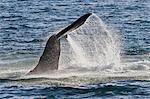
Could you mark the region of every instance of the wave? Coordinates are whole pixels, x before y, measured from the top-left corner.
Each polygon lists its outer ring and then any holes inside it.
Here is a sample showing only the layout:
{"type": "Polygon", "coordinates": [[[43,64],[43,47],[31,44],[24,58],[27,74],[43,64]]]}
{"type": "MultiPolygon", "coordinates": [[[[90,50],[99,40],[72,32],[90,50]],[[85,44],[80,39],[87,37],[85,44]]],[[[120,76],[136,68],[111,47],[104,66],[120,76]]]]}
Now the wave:
{"type": "Polygon", "coordinates": [[[149,81],[150,79],[150,71],[148,70],[132,70],[116,71],[107,70],[101,71],[97,71],[93,69],[87,70],[85,68],[79,69],[80,68],[76,69],[70,69],[54,71],[49,71],[49,72],[38,75],[26,75],[29,70],[28,68],[26,71],[16,70],[10,69],[12,70],[6,73],[1,73],[0,76],[0,82],[2,83],[25,84],[32,85],[36,84],[41,85],[52,85],[56,86],[57,85],[72,86],[76,86],[87,85],[110,82],[115,81],[133,80],[145,80],[149,81]]]}

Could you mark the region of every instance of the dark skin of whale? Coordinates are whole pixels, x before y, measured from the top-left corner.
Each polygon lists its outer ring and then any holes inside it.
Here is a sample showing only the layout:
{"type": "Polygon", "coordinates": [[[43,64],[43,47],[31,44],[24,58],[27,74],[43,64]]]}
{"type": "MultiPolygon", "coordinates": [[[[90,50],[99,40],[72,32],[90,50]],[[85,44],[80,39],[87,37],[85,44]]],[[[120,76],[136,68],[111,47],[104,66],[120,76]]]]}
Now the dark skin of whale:
{"type": "Polygon", "coordinates": [[[28,75],[35,74],[39,74],[55,70],[58,70],[59,60],[61,48],[60,50],[60,39],[65,36],[68,35],[66,34],[76,29],[82,25],[83,23],[84,25],[84,23],[91,14],[92,16],[92,13],[88,13],[82,16],[70,25],[58,33],[53,35],[49,38],[47,42],[43,53],[39,60],[39,61],[36,67],[27,74],[28,75]]]}
{"type": "Polygon", "coordinates": [[[27,74],[36,74],[45,72],[51,70],[57,70],[58,68],[59,59],[60,53],[60,40],[57,39],[56,35],[52,35],[48,40],[46,44],[45,49],[41,57],[40,58],[38,63],[36,67],[27,74]]]}

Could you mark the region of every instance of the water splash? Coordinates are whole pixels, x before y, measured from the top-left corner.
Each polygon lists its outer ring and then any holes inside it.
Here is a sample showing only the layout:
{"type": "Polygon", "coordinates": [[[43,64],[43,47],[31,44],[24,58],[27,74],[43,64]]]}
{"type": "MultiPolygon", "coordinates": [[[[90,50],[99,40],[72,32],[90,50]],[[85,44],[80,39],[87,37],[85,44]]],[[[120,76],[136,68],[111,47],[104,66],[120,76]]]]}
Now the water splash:
{"type": "Polygon", "coordinates": [[[75,65],[74,66],[89,68],[93,67],[99,70],[109,69],[114,70],[121,70],[120,59],[120,47],[119,49],[120,42],[118,38],[118,35],[112,31],[110,31],[100,18],[97,15],[93,14],[87,19],[87,20],[84,24],[77,29],[72,32],[70,32],[68,36],[67,41],[64,38],[61,42],[61,51],[60,62],[60,66],[67,67],[75,65]]]}
{"type": "Polygon", "coordinates": [[[82,48],[78,43],[77,45],[77,41],[76,43],[69,35],[67,39],[74,53],[73,52],[74,64],[83,65],[81,66],[88,65],[86,64],[90,62],[88,60],[85,56],[86,54],[82,48]]]}

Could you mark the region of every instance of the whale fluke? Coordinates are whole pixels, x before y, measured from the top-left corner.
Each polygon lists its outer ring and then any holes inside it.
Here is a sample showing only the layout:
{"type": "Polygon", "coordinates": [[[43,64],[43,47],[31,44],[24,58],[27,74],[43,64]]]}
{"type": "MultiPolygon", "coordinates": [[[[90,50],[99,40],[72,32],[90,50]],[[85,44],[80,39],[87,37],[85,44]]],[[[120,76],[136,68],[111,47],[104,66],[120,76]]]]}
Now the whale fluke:
{"type": "Polygon", "coordinates": [[[53,35],[49,38],[47,42],[43,53],[39,60],[39,61],[36,67],[27,74],[38,74],[53,70],[58,70],[59,59],[60,53],[60,39],[65,36],[68,35],[66,34],[76,29],[82,25],[91,14],[92,16],[92,13],[87,13],[89,14],[86,14],[82,16],[70,25],[64,29],[62,30],[58,33],[53,35]]]}
{"type": "Polygon", "coordinates": [[[56,34],[58,35],[56,35],[58,39],[59,39],[65,35],[69,32],[70,32],[81,26],[83,23],[84,25],[84,23],[89,16],[93,14],[92,13],[88,13],[82,16],[70,25],[69,26],[62,30],[58,33],[56,34]]]}

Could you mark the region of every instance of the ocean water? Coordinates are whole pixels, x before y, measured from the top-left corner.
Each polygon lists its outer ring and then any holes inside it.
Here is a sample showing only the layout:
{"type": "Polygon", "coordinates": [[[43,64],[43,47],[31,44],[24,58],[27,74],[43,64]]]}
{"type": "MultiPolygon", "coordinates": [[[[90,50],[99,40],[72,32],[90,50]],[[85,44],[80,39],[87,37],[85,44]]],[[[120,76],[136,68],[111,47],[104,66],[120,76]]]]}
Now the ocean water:
{"type": "MultiPolygon", "coordinates": [[[[35,99],[44,98],[51,99],[83,99],[81,98],[88,99],[131,99],[135,98],[144,99],[142,98],[149,99],[150,97],[150,0],[88,0],[84,1],[80,0],[15,0],[0,0],[0,94],[0,98],[13,99],[30,99],[28,98],[35,99]],[[64,69],[47,74],[28,76],[24,75],[36,65],[38,60],[44,49],[47,40],[52,34],[56,33],[62,29],[70,24],[82,15],[89,12],[95,13],[107,26],[112,28],[116,31],[119,36],[119,40],[120,46],[119,50],[120,60],[116,59],[122,64],[116,66],[123,68],[119,70],[114,70],[109,65],[103,67],[110,67],[105,69],[100,70],[88,68],[72,67],[72,69],[64,69]]],[[[108,33],[112,33],[111,31],[108,33]]]]}

